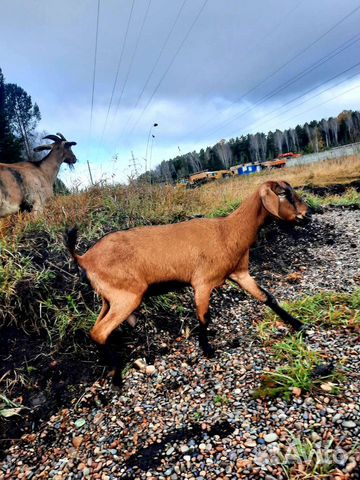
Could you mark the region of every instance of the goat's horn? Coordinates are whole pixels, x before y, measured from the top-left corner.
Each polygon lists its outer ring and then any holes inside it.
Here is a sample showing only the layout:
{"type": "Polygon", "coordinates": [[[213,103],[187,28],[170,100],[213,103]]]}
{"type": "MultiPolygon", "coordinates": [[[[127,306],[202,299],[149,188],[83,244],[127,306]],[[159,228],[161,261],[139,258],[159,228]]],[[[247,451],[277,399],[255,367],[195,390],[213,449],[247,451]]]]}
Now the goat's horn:
{"type": "Polygon", "coordinates": [[[61,133],[57,133],[55,134],[61,138],[61,140],[66,141],[66,139],[61,133]]]}
{"type": "Polygon", "coordinates": [[[62,139],[55,135],[48,135],[42,138],[44,139],[48,139],[58,143],[62,141],[62,139]]]}
{"type": "Polygon", "coordinates": [[[49,144],[44,144],[46,145],[41,145],[34,148],[34,151],[37,152],[45,150],[51,150],[52,148],[53,147],[49,144]]]}

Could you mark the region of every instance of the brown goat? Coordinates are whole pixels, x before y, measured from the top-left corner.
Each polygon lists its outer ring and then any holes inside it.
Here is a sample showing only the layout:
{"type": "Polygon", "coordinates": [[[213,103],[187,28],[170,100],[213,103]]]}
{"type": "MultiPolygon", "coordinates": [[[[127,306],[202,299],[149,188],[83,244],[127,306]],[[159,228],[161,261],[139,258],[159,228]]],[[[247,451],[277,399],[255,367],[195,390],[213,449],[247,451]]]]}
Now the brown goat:
{"type": "Polygon", "coordinates": [[[304,325],[281,308],[272,295],[257,285],[256,281],[250,276],[248,268],[250,246],[255,242],[258,231],[269,216],[289,222],[296,222],[307,218],[308,209],[288,183],[269,181],[261,185],[253,195],[243,202],[239,208],[227,217],[214,219],[195,219],[185,222],[160,226],[143,227],[108,234],[81,256],[75,253],[77,229],[69,230],[65,236],[65,240],[71,254],[77,263],[86,274],[93,287],[102,297],[103,305],[99,316],[91,331],[91,337],[100,344],[105,344],[111,332],[129,318],[140,305],[145,294],[151,286],[171,282],[179,282],[191,285],[195,292],[195,301],[200,327],[199,342],[204,352],[208,357],[214,352],[207,339],[208,314],[211,291],[221,285],[229,278],[250,294],[273,309],[283,320],[299,331],[304,325]]]}
{"type": "Polygon", "coordinates": [[[35,215],[41,212],[45,204],[53,195],[53,186],[62,163],[65,162],[71,166],[76,162],[76,158],[70,147],[77,143],[67,141],[63,135],[58,133],[57,135],[49,135],[43,138],[51,140],[55,143],[38,146],[33,150],[37,151],[50,150],[50,153],[41,160],[36,162],[21,162],[10,164],[6,164],[0,163],[0,217],[4,217],[22,211],[32,211],[35,215]]]}

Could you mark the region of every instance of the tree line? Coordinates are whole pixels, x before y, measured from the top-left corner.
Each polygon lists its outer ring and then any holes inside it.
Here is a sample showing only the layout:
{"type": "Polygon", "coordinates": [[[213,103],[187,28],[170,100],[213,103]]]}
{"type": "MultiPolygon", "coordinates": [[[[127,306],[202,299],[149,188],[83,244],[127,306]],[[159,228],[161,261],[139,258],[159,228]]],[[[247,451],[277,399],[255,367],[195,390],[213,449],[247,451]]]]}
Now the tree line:
{"type": "Polygon", "coordinates": [[[343,145],[360,141],[360,112],[348,110],[341,113],[336,117],[332,117],[318,121],[314,120],[308,123],[284,130],[269,131],[267,134],[261,133],[243,135],[229,140],[220,140],[216,145],[202,149],[198,152],[193,151],[162,162],[154,169],[140,176],[140,180],[171,183],[187,177],[193,173],[204,170],[214,170],[227,169],[234,165],[248,163],[255,163],[273,159],[282,153],[291,152],[303,154],[317,152],[343,145]]]}
{"type": "Polygon", "coordinates": [[[37,136],[36,131],[36,127],[41,118],[40,110],[37,104],[32,102],[31,96],[21,87],[13,83],[6,83],[0,67],[0,163],[12,163],[24,160],[30,161],[34,159],[33,147],[37,136]]]}

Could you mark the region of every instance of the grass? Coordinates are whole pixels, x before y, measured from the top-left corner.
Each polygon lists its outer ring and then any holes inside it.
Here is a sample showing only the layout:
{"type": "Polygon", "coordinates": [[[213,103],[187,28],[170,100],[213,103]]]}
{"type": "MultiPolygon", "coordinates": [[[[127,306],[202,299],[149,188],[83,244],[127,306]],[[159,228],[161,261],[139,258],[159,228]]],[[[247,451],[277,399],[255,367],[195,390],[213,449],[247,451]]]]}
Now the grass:
{"type": "Polygon", "coordinates": [[[21,414],[19,413],[25,408],[22,406],[14,402],[1,393],[0,395],[0,417],[7,418],[17,415],[21,414]]]}
{"type": "MultiPolygon", "coordinates": [[[[341,391],[340,383],[344,380],[343,374],[336,372],[331,372],[327,375],[320,378],[313,376],[314,369],[327,361],[317,352],[310,349],[300,334],[286,338],[280,342],[270,343],[274,359],[283,365],[275,371],[265,372],[261,385],[255,393],[256,398],[283,396],[288,399],[293,395],[299,395],[304,392],[309,392],[319,388],[326,383],[326,391],[334,395],[341,391]]],[[[360,290],[358,289],[351,293],[324,292],[313,296],[309,296],[294,302],[285,303],[284,307],[289,313],[298,318],[308,325],[336,328],[349,328],[359,330],[360,324],[360,290]]],[[[267,312],[265,318],[258,326],[260,336],[264,339],[270,341],[277,330],[278,320],[276,315],[272,312],[267,312]]]]}
{"type": "Polygon", "coordinates": [[[215,396],[214,401],[214,402],[216,406],[226,405],[230,402],[229,401],[226,395],[219,395],[219,394],[215,396]]]}
{"type": "Polygon", "coordinates": [[[280,453],[279,457],[283,471],[287,479],[298,480],[329,479],[335,478],[337,472],[340,476],[342,473],[339,469],[340,464],[336,462],[339,451],[332,438],[324,445],[321,443],[312,441],[310,438],[299,439],[301,438],[292,437],[292,442],[285,455],[280,453]]]}
{"type": "Polygon", "coordinates": [[[232,201],[227,203],[219,208],[218,208],[208,215],[211,218],[215,218],[224,217],[228,215],[238,208],[240,206],[241,202],[238,200],[234,200],[232,201]]]}
{"type": "Polygon", "coordinates": [[[342,195],[330,195],[323,197],[315,195],[309,192],[299,191],[302,195],[315,212],[322,210],[323,207],[328,206],[342,206],[349,207],[360,208],[360,193],[356,189],[352,187],[347,189],[342,195]]]}
{"type": "Polygon", "coordinates": [[[325,205],[338,206],[353,206],[360,207],[360,193],[354,188],[350,188],[342,195],[332,195],[325,197],[324,202],[325,205]]]}
{"type": "MultiPolygon", "coordinates": [[[[347,328],[359,330],[360,326],[360,289],[357,289],[350,293],[322,292],[313,296],[308,296],[293,302],[284,302],[283,306],[289,313],[298,318],[306,324],[334,328],[347,328]]],[[[277,332],[278,317],[270,310],[268,310],[263,321],[258,326],[260,336],[264,339],[269,338],[269,334],[277,332]]]]}
{"type": "MultiPolygon", "coordinates": [[[[194,190],[177,189],[170,185],[148,185],[132,183],[128,186],[96,186],[84,191],[69,195],[54,197],[42,215],[35,218],[31,215],[21,214],[0,220],[0,325],[14,324],[27,331],[46,332],[50,342],[54,344],[62,342],[79,331],[88,331],[100,306],[98,301],[89,288],[83,285],[73,267],[62,241],[63,232],[67,226],[75,224],[79,226],[79,251],[83,252],[103,235],[111,231],[141,226],[181,221],[195,215],[203,215],[211,217],[221,217],[233,211],[260,184],[266,180],[284,179],[297,187],[313,184],[322,185],[350,182],[359,176],[360,160],[357,156],[344,159],[324,162],[306,166],[289,168],[279,171],[264,172],[245,177],[236,177],[210,184],[194,190]]],[[[145,315],[168,312],[182,317],[187,313],[177,294],[169,294],[147,302],[144,308],[145,315]]]]}
{"type": "Polygon", "coordinates": [[[132,184],[128,186],[112,186],[94,187],[77,194],[54,197],[42,216],[34,219],[29,215],[22,215],[0,220],[0,239],[5,236],[15,238],[31,231],[46,231],[61,234],[66,225],[78,224],[83,235],[89,241],[94,240],[110,230],[121,228],[129,228],[142,225],[174,222],[193,215],[222,216],[232,211],[264,181],[283,179],[298,188],[308,185],[325,186],[340,183],[347,184],[359,177],[360,157],[349,157],[347,158],[266,172],[262,172],[249,176],[231,178],[209,184],[196,189],[177,189],[170,185],[161,186],[157,185],[132,184]]]}
{"type": "Polygon", "coordinates": [[[310,392],[326,382],[329,389],[329,393],[335,394],[340,391],[339,383],[343,380],[342,375],[337,372],[332,372],[327,375],[320,378],[314,376],[314,372],[317,367],[326,362],[326,359],[318,352],[311,350],[305,342],[301,335],[289,337],[273,345],[274,359],[283,365],[275,371],[269,371],[264,373],[261,386],[254,394],[256,398],[260,398],[282,396],[288,400],[294,395],[298,396],[305,392],[310,392]]]}
{"type": "Polygon", "coordinates": [[[52,312],[54,321],[52,328],[49,324],[45,327],[51,344],[55,345],[61,343],[68,335],[74,337],[78,331],[89,332],[97,317],[97,314],[82,304],[82,302],[73,295],[70,294],[65,296],[65,301],[60,303],[61,305],[54,303],[53,299],[49,297],[41,303],[42,307],[48,312],[52,312]]]}

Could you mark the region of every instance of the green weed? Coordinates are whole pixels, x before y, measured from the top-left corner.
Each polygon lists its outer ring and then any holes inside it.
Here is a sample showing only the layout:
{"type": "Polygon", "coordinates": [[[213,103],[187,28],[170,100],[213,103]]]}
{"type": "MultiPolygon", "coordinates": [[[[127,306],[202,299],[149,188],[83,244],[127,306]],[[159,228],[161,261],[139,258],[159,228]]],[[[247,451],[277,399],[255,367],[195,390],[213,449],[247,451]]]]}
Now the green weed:
{"type": "Polygon", "coordinates": [[[225,405],[229,403],[229,402],[228,398],[224,395],[216,395],[214,401],[215,405],[219,406],[221,405],[225,405]]]}
{"type": "Polygon", "coordinates": [[[283,471],[288,479],[296,480],[329,479],[334,478],[334,474],[339,471],[335,461],[337,457],[336,447],[332,438],[324,445],[318,442],[315,442],[308,438],[303,439],[292,437],[292,441],[287,450],[286,455],[279,453],[279,457],[283,471]]]}
{"type": "Polygon", "coordinates": [[[300,335],[289,337],[273,345],[274,355],[275,359],[281,362],[282,366],[275,371],[269,371],[264,373],[261,386],[254,394],[256,398],[274,397],[280,395],[289,400],[295,391],[308,392],[316,388],[325,381],[331,382],[333,395],[339,393],[340,389],[338,383],[343,380],[343,376],[337,372],[333,372],[326,377],[316,378],[313,373],[317,366],[324,362],[323,357],[317,352],[311,350],[304,341],[300,333],[300,335]]]}
{"type": "MultiPolygon", "coordinates": [[[[293,302],[283,302],[284,309],[307,325],[315,325],[332,328],[337,327],[358,329],[360,326],[360,289],[356,289],[353,293],[322,292],[313,296],[308,296],[293,302]]],[[[266,314],[264,320],[258,324],[259,335],[264,339],[268,338],[277,331],[276,324],[278,318],[276,314],[269,310],[266,314]]]]}
{"type": "Polygon", "coordinates": [[[238,208],[240,206],[241,202],[240,200],[236,200],[229,202],[226,204],[215,210],[211,213],[209,215],[210,218],[215,218],[224,217],[228,215],[238,208]]]}

